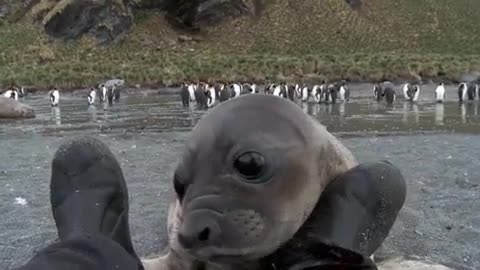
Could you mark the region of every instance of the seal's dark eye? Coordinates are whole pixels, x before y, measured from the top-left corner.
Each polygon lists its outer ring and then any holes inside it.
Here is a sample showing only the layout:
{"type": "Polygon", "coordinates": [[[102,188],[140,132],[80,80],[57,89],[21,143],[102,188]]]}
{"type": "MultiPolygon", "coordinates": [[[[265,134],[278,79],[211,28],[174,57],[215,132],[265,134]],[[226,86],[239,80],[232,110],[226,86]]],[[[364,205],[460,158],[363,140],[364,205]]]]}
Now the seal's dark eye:
{"type": "Polygon", "coordinates": [[[254,152],[247,152],[238,156],[235,160],[233,165],[237,172],[241,174],[245,179],[250,180],[254,180],[262,176],[265,166],[265,161],[263,156],[258,153],[254,152]]]}

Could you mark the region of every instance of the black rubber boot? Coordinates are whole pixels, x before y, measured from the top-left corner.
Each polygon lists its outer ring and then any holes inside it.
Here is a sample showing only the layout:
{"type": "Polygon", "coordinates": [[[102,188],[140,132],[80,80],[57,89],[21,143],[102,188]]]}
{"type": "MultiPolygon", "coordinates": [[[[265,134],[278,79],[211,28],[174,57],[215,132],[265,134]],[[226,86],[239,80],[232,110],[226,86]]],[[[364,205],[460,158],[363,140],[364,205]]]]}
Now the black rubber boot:
{"type": "Polygon", "coordinates": [[[337,177],[327,188],[322,195],[308,222],[316,225],[315,238],[319,241],[328,243],[370,256],[378,249],[388,235],[406,198],[406,183],[399,169],[386,161],[371,163],[364,163],[337,177]]]}
{"type": "Polygon", "coordinates": [[[272,264],[276,270],[287,270],[360,269],[374,270],[378,269],[369,257],[378,249],[388,235],[406,198],[406,183],[400,171],[389,162],[381,161],[381,162],[361,164],[339,176],[330,183],[322,194],[315,208],[305,223],[291,240],[286,245],[264,260],[265,269],[271,269],[272,264]]]}
{"type": "Polygon", "coordinates": [[[115,157],[105,144],[98,140],[90,137],[80,137],[63,143],[56,152],[52,163],[52,171],[50,193],[52,209],[60,240],[66,240],[73,237],[81,236],[94,237],[99,234],[107,237],[118,243],[130,254],[138,260],[140,269],[142,269],[140,261],[134,250],[130,236],[128,217],[129,206],[128,201],[128,192],[121,168],[115,157]]]}

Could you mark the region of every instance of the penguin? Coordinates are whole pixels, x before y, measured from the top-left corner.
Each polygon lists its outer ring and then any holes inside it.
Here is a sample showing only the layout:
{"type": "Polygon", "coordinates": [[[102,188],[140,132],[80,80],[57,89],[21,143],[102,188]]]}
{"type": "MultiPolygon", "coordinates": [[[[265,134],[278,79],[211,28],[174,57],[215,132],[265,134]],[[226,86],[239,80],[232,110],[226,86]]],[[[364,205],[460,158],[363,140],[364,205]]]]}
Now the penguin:
{"type": "Polygon", "coordinates": [[[196,101],[196,98],[195,93],[197,88],[195,84],[191,83],[187,86],[187,89],[189,94],[190,102],[192,102],[196,101]]]}
{"type": "Polygon", "coordinates": [[[309,98],[309,90],[307,86],[305,85],[304,84],[301,88],[301,101],[303,102],[307,102],[309,98]]]}
{"type": "Polygon", "coordinates": [[[395,90],[390,87],[386,87],[383,92],[383,94],[385,97],[387,104],[393,104],[396,99],[396,95],[395,90]]]}
{"type": "Polygon", "coordinates": [[[289,84],[285,85],[285,89],[287,94],[288,99],[289,99],[294,102],[295,102],[296,97],[295,90],[295,86],[291,85],[287,85],[289,84]]]}
{"type": "Polygon", "coordinates": [[[302,94],[301,91],[301,86],[300,88],[299,84],[296,84],[294,89],[295,93],[297,99],[301,99],[302,94]]]}
{"type": "Polygon", "coordinates": [[[220,86],[220,90],[219,101],[222,102],[229,100],[232,95],[232,89],[230,87],[224,86],[226,85],[222,83],[220,86]]]}
{"type": "Polygon", "coordinates": [[[348,87],[346,83],[347,82],[342,82],[339,88],[338,92],[338,96],[340,100],[345,102],[349,100],[350,92],[348,87]]]}
{"type": "Polygon", "coordinates": [[[329,96],[329,102],[333,104],[335,104],[337,100],[338,96],[339,89],[337,85],[333,84],[331,88],[330,87],[329,96]]]}
{"type": "Polygon", "coordinates": [[[108,88],[107,91],[107,96],[108,104],[111,105],[113,104],[114,94],[114,87],[110,87],[112,88],[108,88]]]}
{"type": "Polygon", "coordinates": [[[232,91],[233,89],[232,94],[233,94],[232,98],[238,97],[240,96],[242,92],[242,88],[240,84],[236,83],[233,83],[232,86],[232,91]]]}
{"type": "Polygon", "coordinates": [[[18,92],[19,94],[19,98],[20,97],[24,98],[27,94],[23,86],[21,87],[20,88],[18,92]]]}
{"type": "Polygon", "coordinates": [[[420,92],[420,87],[417,85],[410,85],[407,90],[407,100],[411,102],[416,102],[418,99],[420,92]]]}
{"type": "Polygon", "coordinates": [[[443,102],[445,98],[445,87],[443,82],[439,84],[435,90],[435,99],[437,103],[443,103],[443,102]]]}
{"type": "Polygon", "coordinates": [[[59,91],[58,89],[54,87],[49,93],[51,105],[53,107],[57,107],[59,103],[60,96],[59,91]]]}
{"type": "Polygon", "coordinates": [[[476,88],[477,84],[473,82],[472,82],[468,84],[467,93],[468,100],[475,100],[476,94],[476,88]]]}
{"type": "Polygon", "coordinates": [[[208,99],[206,91],[204,85],[199,85],[195,91],[196,95],[195,97],[197,105],[197,108],[201,110],[204,110],[208,109],[208,99]]]}
{"type": "Polygon", "coordinates": [[[96,90],[92,87],[90,90],[89,95],[87,97],[88,103],[89,105],[93,105],[95,101],[96,97],[96,90]]]}
{"type": "Polygon", "coordinates": [[[273,94],[273,92],[277,85],[274,83],[270,83],[272,84],[268,84],[267,87],[266,85],[264,90],[265,94],[273,94]]]}
{"type": "Polygon", "coordinates": [[[461,83],[458,88],[458,92],[459,102],[464,102],[467,96],[468,85],[465,83],[461,83]]]}
{"type": "Polygon", "coordinates": [[[233,91],[232,92],[233,95],[232,98],[235,98],[240,96],[242,92],[242,88],[240,84],[236,83],[233,83],[232,86],[233,91]]]}
{"type": "Polygon", "coordinates": [[[408,93],[408,92],[411,87],[410,83],[405,83],[403,86],[403,92],[405,100],[409,100],[410,99],[408,93]]]}
{"type": "Polygon", "coordinates": [[[189,107],[190,101],[190,94],[188,88],[189,87],[186,83],[182,83],[180,91],[180,95],[183,107],[189,107]]]}
{"type": "Polygon", "coordinates": [[[107,89],[105,85],[106,84],[102,84],[99,86],[100,90],[100,100],[101,102],[105,102],[107,99],[107,89]]]}
{"type": "Polygon", "coordinates": [[[328,85],[328,86],[324,96],[325,100],[323,100],[327,103],[330,103],[335,104],[338,96],[338,88],[335,84],[332,84],[328,85]]]}
{"type": "Polygon", "coordinates": [[[475,95],[480,98],[480,89],[478,84],[475,84],[475,95]]]}
{"type": "Polygon", "coordinates": [[[381,84],[375,84],[373,88],[374,97],[378,103],[379,102],[383,99],[384,95],[385,97],[384,93],[384,89],[379,85],[381,84]]]}
{"type": "Polygon", "coordinates": [[[119,101],[120,97],[120,89],[117,88],[117,85],[115,85],[111,88],[114,88],[112,89],[113,93],[113,98],[114,102],[118,103],[117,102],[119,101]]]}
{"type": "Polygon", "coordinates": [[[5,98],[6,97],[14,100],[18,100],[18,92],[15,88],[11,88],[9,89],[3,94],[5,98]]]}
{"type": "Polygon", "coordinates": [[[281,85],[277,85],[273,90],[273,93],[272,94],[276,96],[283,97],[282,91],[282,87],[281,85]]]}
{"type": "Polygon", "coordinates": [[[317,85],[314,85],[312,89],[311,95],[316,103],[320,103],[322,94],[322,91],[321,86],[317,85]]]}
{"type": "Polygon", "coordinates": [[[255,84],[246,83],[242,85],[242,94],[253,94],[257,93],[257,89],[255,84]]]}
{"type": "Polygon", "coordinates": [[[255,94],[259,93],[257,85],[254,83],[253,82],[250,86],[251,90],[251,93],[255,94]]]}
{"type": "Polygon", "coordinates": [[[214,87],[209,87],[206,92],[207,98],[207,107],[210,108],[214,106],[216,102],[217,98],[216,92],[214,87]]]}

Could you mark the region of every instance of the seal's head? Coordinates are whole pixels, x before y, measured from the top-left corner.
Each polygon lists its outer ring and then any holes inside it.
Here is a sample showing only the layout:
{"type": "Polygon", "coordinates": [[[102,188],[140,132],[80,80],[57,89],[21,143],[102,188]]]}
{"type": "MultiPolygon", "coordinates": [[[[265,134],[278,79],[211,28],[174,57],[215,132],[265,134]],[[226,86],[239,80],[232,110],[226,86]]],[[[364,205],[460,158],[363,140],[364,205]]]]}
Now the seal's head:
{"type": "Polygon", "coordinates": [[[338,149],[333,137],[320,125],[307,115],[294,103],[285,99],[269,95],[246,95],[223,103],[213,109],[202,119],[193,130],[184,155],[175,171],[174,186],[178,198],[170,233],[170,247],[177,252],[190,255],[199,260],[206,261],[241,261],[257,259],[271,253],[292,237],[310,214],[336,166],[343,165],[338,149]]]}

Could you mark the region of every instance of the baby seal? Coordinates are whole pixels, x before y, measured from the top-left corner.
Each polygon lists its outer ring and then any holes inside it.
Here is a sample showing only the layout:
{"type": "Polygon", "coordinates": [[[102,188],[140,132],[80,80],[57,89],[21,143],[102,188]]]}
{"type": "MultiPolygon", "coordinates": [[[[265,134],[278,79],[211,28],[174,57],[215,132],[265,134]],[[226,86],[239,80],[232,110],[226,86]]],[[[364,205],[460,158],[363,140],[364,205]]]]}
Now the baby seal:
{"type": "Polygon", "coordinates": [[[327,185],[338,175],[344,173],[358,164],[353,156],[326,128],[304,113],[301,108],[289,100],[271,95],[245,95],[216,106],[200,120],[192,132],[183,156],[175,171],[173,184],[177,197],[175,204],[171,206],[168,220],[169,228],[169,253],[163,257],[144,261],[145,269],[259,269],[258,260],[272,253],[292,238],[309,216],[327,185]]]}

